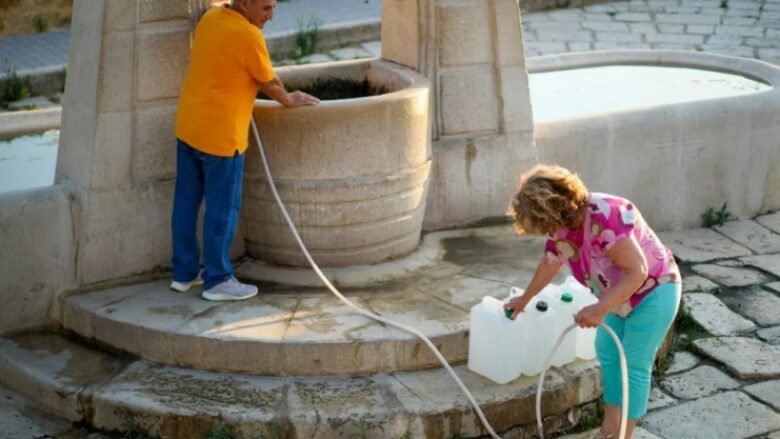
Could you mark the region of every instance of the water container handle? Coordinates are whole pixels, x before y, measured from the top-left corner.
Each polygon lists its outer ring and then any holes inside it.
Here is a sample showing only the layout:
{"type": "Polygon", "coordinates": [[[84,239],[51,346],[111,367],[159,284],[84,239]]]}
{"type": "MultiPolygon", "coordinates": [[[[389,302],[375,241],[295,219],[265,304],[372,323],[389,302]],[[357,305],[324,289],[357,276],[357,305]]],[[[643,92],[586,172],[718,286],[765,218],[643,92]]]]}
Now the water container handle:
{"type": "Polygon", "coordinates": [[[513,286],[511,288],[510,286],[509,297],[511,297],[520,296],[524,294],[524,290],[520,288],[513,286]]]}

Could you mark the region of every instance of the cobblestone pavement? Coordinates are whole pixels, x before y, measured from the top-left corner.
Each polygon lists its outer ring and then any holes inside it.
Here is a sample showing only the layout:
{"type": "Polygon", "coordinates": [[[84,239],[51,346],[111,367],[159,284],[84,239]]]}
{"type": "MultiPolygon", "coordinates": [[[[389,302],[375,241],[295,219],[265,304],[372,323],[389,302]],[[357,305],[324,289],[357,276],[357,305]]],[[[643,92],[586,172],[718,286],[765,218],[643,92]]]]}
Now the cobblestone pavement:
{"type": "MultiPolygon", "coordinates": [[[[524,14],[523,18],[526,52],[529,57],[552,54],[596,50],[633,49],[658,49],[691,50],[758,59],[773,63],[780,63],[780,0],[741,1],[737,0],[631,0],[524,14]]],[[[378,42],[366,45],[347,48],[336,52],[318,54],[296,61],[304,63],[372,56],[378,56],[378,42]]]]}
{"type": "Polygon", "coordinates": [[[579,51],[630,48],[691,50],[762,59],[771,62],[780,61],[780,0],[760,0],[752,1],[730,0],[633,0],[528,14],[524,18],[524,26],[527,52],[529,56],[579,51]]]}

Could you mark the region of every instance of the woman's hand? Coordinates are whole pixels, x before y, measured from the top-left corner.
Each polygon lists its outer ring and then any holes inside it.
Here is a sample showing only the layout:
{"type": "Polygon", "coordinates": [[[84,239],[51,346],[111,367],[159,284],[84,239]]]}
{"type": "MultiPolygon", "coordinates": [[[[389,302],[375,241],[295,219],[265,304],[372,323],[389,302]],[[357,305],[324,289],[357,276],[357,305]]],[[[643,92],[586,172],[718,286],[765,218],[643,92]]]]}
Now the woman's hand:
{"type": "Polygon", "coordinates": [[[517,315],[524,311],[524,309],[527,305],[530,299],[526,295],[522,295],[513,298],[507,303],[503,305],[504,310],[510,309],[514,310],[510,318],[511,320],[515,319],[517,315]]]}
{"type": "Polygon", "coordinates": [[[607,312],[600,303],[597,303],[583,308],[574,316],[574,320],[580,327],[587,328],[593,328],[601,325],[607,312]]]}

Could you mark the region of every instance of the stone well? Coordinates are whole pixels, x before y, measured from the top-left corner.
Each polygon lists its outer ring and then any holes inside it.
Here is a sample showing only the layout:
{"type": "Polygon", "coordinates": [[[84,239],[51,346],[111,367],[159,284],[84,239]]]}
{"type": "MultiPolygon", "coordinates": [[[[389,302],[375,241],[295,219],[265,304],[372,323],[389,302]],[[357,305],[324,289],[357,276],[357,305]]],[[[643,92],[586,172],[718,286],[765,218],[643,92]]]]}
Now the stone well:
{"type": "MultiPolygon", "coordinates": [[[[429,89],[427,80],[415,72],[382,60],[361,60],[280,69],[276,72],[288,84],[301,86],[320,78],[367,79],[371,85],[384,87],[388,93],[361,98],[325,101],[318,106],[289,109],[267,100],[257,100],[254,114],[276,186],[311,255],[323,266],[341,266],[371,263],[408,254],[419,244],[431,163],[431,151],[429,139],[429,89]]],[[[249,254],[256,258],[283,265],[303,266],[307,264],[272,195],[257,148],[252,144],[247,156],[242,224],[249,254]]]]}

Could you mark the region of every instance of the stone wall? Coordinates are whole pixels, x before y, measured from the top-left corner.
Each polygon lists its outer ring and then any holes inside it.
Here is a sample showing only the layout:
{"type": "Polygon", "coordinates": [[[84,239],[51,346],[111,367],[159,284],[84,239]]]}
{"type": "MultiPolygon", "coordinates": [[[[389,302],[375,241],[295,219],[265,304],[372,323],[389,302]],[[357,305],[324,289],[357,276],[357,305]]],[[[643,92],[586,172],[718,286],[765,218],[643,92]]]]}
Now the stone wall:
{"type": "Polygon", "coordinates": [[[4,304],[0,309],[0,332],[15,328],[39,325],[47,320],[55,294],[73,287],[74,283],[76,244],[75,230],[78,223],[77,212],[73,209],[74,189],[73,185],[59,185],[52,187],[4,193],[0,197],[0,281],[0,300],[4,304]]]}
{"type": "Polygon", "coordinates": [[[533,127],[519,8],[516,0],[490,0],[483,2],[463,0],[383,0],[382,57],[408,66],[426,75],[432,83],[432,131],[434,159],[424,227],[434,229],[472,222],[489,217],[503,216],[520,173],[536,163],[536,153],[532,143],[533,127]]]}
{"type": "Polygon", "coordinates": [[[27,34],[67,27],[70,23],[73,4],[73,0],[0,0],[0,37],[6,36],[27,34]]]}

